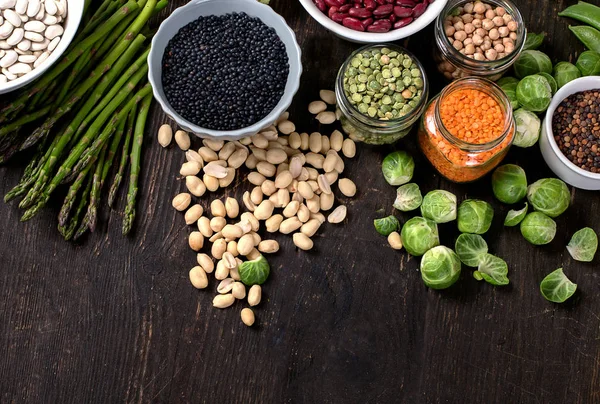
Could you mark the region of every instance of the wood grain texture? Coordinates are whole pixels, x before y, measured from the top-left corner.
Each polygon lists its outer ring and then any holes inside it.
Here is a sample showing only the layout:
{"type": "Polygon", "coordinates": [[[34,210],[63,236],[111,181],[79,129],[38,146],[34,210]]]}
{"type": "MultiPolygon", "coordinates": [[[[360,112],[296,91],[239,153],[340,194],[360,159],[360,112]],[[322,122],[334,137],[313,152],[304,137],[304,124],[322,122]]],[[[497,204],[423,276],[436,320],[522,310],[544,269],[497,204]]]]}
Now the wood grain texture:
{"type": "MultiPolygon", "coordinates": [[[[572,233],[585,225],[600,230],[600,201],[597,193],[572,190],[572,207],[558,219],[558,236],[548,247],[534,247],[523,241],[517,229],[504,229],[501,224],[508,208],[493,201],[489,178],[465,187],[442,180],[415,148],[414,133],[394,147],[412,150],[418,165],[415,179],[424,191],[441,188],[454,192],[461,200],[468,196],[491,201],[496,211],[493,228],[486,237],[491,250],[509,263],[511,285],[502,289],[475,281],[466,267],[457,285],[446,291],[432,291],[422,285],[416,260],[389,248],[384,238],[377,235],[371,223],[381,208],[390,213],[396,190],[384,182],[379,164],[390,148],[360,146],[356,158],[346,165],[348,177],[355,179],[360,192],[349,204],[349,218],[344,225],[325,225],[315,238],[315,251],[297,252],[288,236],[278,236],[282,251],[271,258],[272,274],[256,312],[258,325],[250,329],[240,322],[241,302],[226,311],[211,308],[216,282],[205,292],[190,287],[187,272],[195,264],[195,255],[187,246],[184,218],[170,207],[171,197],[184,187],[174,176],[185,156],[174,148],[163,150],[155,141],[156,131],[166,118],[154,104],[144,151],[138,217],[131,237],[121,237],[122,200],[111,213],[103,206],[97,232],[78,245],[63,242],[56,230],[57,202],[28,223],[20,224],[16,204],[0,204],[0,402],[5,403],[580,403],[600,403],[600,275],[597,258],[591,265],[573,262],[564,247],[572,233]],[[544,301],[539,292],[539,283],[545,275],[560,266],[580,286],[575,298],[561,306],[544,301]]],[[[356,46],[338,39],[320,27],[295,0],[272,0],[272,7],[284,16],[296,33],[303,50],[304,75],[290,113],[298,128],[308,131],[320,129],[306,110],[307,103],[317,98],[319,88],[331,88],[338,67],[356,46]]],[[[554,60],[573,60],[582,49],[568,29],[569,21],[555,17],[557,12],[575,1],[517,1],[530,30],[549,32],[544,48],[554,60]]],[[[436,92],[443,84],[432,63],[432,27],[403,42],[425,65],[436,92]]],[[[531,182],[551,174],[536,149],[511,151],[507,160],[524,166],[531,182]]],[[[25,162],[18,160],[0,168],[0,192],[3,196],[18,180],[25,162]]],[[[452,245],[456,236],[455,223],[441,226],[443,244],[452,245]]],[[[248,185],[239,181],[227,192],[239,196],[248,185]]],[[[185,0],[175,0],[159,17],[164,18],[185,0]]]]}

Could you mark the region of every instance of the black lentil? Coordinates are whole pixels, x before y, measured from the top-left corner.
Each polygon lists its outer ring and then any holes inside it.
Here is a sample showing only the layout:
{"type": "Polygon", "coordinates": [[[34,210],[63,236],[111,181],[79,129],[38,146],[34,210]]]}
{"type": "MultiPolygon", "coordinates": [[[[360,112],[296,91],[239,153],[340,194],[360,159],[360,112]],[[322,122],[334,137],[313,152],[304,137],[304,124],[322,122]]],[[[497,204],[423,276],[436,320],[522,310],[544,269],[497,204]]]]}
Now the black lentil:
{"type": "Polygon", "coordinates": [[[554,138],[561,151],[569,160],[582,169],[595,173],[600,173],[600,89],[594,89],[572,94],[560,103],[553,116],[552,122],[554,138]]]}
{"type": "Polygon", "coordinates": [[[216,130],[235,130],[249,126],[261,120],[273,110],[283,95],[289,71],[289,63],[285,46],[274,30],[259,19],[251,17],[244,13],[232,13],[219,16],[209,16],[201,17],[180,29],[167,45],[163,58],[162,82],[166,98],[174,109],[187,120],[201,127],[216,130]]]}

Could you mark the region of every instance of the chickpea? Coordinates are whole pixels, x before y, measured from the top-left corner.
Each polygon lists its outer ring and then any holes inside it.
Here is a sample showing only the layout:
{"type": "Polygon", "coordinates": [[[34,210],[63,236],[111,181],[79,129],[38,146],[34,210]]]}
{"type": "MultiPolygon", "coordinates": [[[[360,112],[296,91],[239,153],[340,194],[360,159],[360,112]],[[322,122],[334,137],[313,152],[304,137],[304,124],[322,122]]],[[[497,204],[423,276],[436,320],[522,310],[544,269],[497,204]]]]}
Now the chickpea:
{"type": "Polygon", "coordinates": [[[476,52],[473,56],[474,59],[480,61],[481,61],[485,60],[485,56],[480,52],[476,52]]]}
{"type": "Polygon", "coordinates": [[[504,49],[504,45],[500,44],[496,44],[495,46],[494,44],[494,50],[500,54],[504,53],[505,47],[504,49]]]}
{"type": "Polygon", "coordinates": [[[505,25],[503,17],[497,16],[492,19],[492,20],[494,24],[498,27],[500,27],[505,25]]]}
{"type": "Polygon", "coordinates": [[[485,6],[482,2],[478,1],[474,3],[473,11],[478,14],[482,14],[486,11],[486,7],[485,6]]]}
{"type": "Polygon", "coordinates": [[[506,45],[505,43],[504,50],[506,54],[508,54],[512,53],[515,49],[515,48],[513,43],[507,43],[506,45]]]}
{"type": "Polygon", "coordinates": [[[468,55],[473,55],[475,52],[475,48],[473,44],[466,44],[465,47],[465,54],[468,55]]]}
{"type": "Polygon", "coordinates": [[[481,28],[482,24],[482,20],[480,19],[473,19],[472,23],[475,28],[481,28]]]}
{"type": "Polygon", "coordinates": [[[498,55],[495,49],[487,49],[485,53],[485,57],[489,60],[494,61],[492,60],[496,60],[498,55]]]}
{"type": "Polygon", "coordinates": [[[512,32],[516,32],[518,27],[518,26],[517,22],[513,21],[509,21],[507,24],[507,28],[512,32]]]}
{"type": "Polygon", "coordinates": [[[472,14],[464,14],[462,17],[462,19],[465,24],[470,23],[472,22],[474,18],[472,14]]]}
{"type": "Polygon", "coordinates": [[[460,50],[459,53],[460,53],[464,55],[466,55],[466,52],[464,48],[460,50]]]}
{"type": "Polygon", "coordinates": [[[459,22],[462,22],[462,19],[460,17],[456,16],[455,16],[453,17],[452,18],[452,24],[455,24],[459,22]]]}
{"type": "Polygon", "coordinates": [[[451,37],[453,36],[456,31],[456,29],[451,25],[445,27],[445,32],[446,36],[451,37]]]}
{"type": "Polygon", "coordinates": [[[492,29],[496,25],[489,19],[484,19],[482,22],[482,28],[488,31],[492,29]]]}
{"type": "Polygon", "coordinates": [[[480,46],[476,46],[475,51],[475,53],[482,53],[483,55],[483,52],[480,46]]]}
{"type": "Polygon", "coordinates": [[[461,20],[453,25],[457,32],[458,31],[463,31],[465,26],[465,25],[461,20]]]}
{"type": "Polygon", "coordinates": [[[492,10],[490,9],[485,12],[485,16],[486,18],[492,20],[495,16],[496,18],[496,13],[492,10]]]}
{"type": "Polygon", "coordinates": [[[491,49],[491,42],[486,40],[484,40],[484,42],[481,47],[482,49],[482,50],[486,51],[490,49],[491,49]]]}
{"type": "Polygon", "coordinates": [[[510,42],[511,43],[513,42],[510,38],[506,37],[501,39],[503,40],[502,41],[503,45],[505,45],[510,42]]]}
{"type": "Polygon", "coordinates": [[[486,10],[491,10],[492,8],[493,7],[489,4],[485,3],[484,5],[485,5],[486,10]]]}
{"type": "Polygon", "coordinates": [[[486,17],[482,14],[474,14],[474,19],[477,19],[482,20],[486,17]]]}
{"type": "Polygon", "coordinates": [[[505,8],[499,6],[497,7],[496,7],[495,11],[497,16],[502,16],[507,13],[506,12],[505,8]]]}
{"type": "Polygon", "coordinates": [[[475,28],[473,24],[472,23],[468,23],[464,25],[464,32],[466,32],[466,34],[472,34],[475,30],[475,28]]]}
{"type": "Polygon", "coordinates": [[[456,40],[453,42],[453,46],[455,49],[461,51],[459,50],[463,49],[463,44],[460,40],[456,40]]]}
{"type": "Polygon", "coordinates": [[[494,46],[503,44],[502,43],[502,40],[499,39],[497,40],[492,41],[492,45],[494,46]]]}
{"type": "Polygon", "coordinates": [[[457,40],[462,42],[463,41],[467,38],[467,35],[465,31],[458,31],[454,34],[454,38],[457,40]]]}
{"type": "Polygon", "coordinates": [[[517,35],[516,32],[512,32],[509,34],[509,38],[513,40],[514,41],[518,40],[517,39],[517,35]]]}
{"type": "Polygon", "coordinates": [[[466,13],[472,13],[474,9],[474,4],[471,2],[464,4],[463,9],[466,13]]]}
{"type": "Polygon", "coordinates": [[[498,33],[499,31],[500,37],[502,37],[503,38],[508,36],[510,32],[508,27],[503,26],[498,28],[498,33]]]}
{"type": "Polygon", "coordinates": [[[478,35],[482,38],[486,36],[488,34],[487,31],[482,28],[479,28],[475,30],[474,34],[478,35]]]}
{"type": "Polygon", "coordinates": [[[478,46],[482,45],[484,41],[483,39],[480,35],[475,34],[472,38],[473,42],[474,45],[478,46]]]}
{"type": "Polygon", "coordinates": [[[504,14],[502,17],[505,23],[506,24],[507,24],[511,21],[513,21],[513,19],[511,15],[507,13],[508,14],[504,14]]]}
{"type": "Polygon", "coordinates": [[[501,59],[507,56],[507,54],[503,52],[504,53],[499,53],[498,55],[498,59],[501,59]]]}
{"type": "Polygon", "coordinates": [[[494,28],[490,30],[488,36],[489,34],[489,38],[493,41],[499,39],[500,35],[498,29],[494,28]]]}
{"type": "Polygon", "coordinates": [[[470,37],[466,38],[463,42],[463,46],[464,44],[465,46],[471,44],[473,44],[473,40],[472,37],[470,37]]]}

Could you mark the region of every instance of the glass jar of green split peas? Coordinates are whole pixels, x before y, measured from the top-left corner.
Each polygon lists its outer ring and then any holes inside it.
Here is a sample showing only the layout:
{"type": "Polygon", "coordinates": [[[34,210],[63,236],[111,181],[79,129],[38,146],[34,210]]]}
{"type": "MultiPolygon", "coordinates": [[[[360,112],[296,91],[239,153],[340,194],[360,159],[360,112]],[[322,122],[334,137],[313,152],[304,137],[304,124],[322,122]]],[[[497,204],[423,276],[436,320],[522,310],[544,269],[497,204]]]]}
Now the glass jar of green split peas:
{"type": "Polygon", "coordinates": [[[407,135],[414,124],[425,110],[428,96],[428,84],[425,72],[421,64],[412,54],[402,47],[391,44],[369,45],[361,48],[352,53],[339,70],[335,87],[338,111],[343,130],[354,140],[372,144],[385,144],[392,143],[407,135]]]}

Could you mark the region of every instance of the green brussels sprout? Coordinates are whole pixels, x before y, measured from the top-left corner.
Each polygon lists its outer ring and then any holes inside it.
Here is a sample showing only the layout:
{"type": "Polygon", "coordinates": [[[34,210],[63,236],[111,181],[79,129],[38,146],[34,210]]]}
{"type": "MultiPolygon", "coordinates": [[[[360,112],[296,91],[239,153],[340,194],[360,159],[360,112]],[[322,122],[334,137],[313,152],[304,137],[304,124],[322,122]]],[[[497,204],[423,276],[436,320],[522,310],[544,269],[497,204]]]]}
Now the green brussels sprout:
{"type": "Polygon", "coordinates": [[[401,233],[401,238],[405,248],[409,254],[416,256],[420,256],[430,249],[439,245],[439,237],[437,225],[436,223],[428,219],[421,217],[414,217],[407,221],[402,228],[401,233]]]}
{"type": "Polygon", "coordinates": [[[395,186],[407,183],[412,179],[414,168],[414,160],[406,151],[396,151],[387,155],[384,159],[382,165],[382,170],[384,177],[389,184],[395,186]]]}
{"type": "Polygon", "coordinates": [[[258,285],[262,284],[266,281],[269,276],[270,272],[270,266],[266,258],[262,254],[254,260],[246,261],[239,265],[238,269],[241,280],[245,285],[250,286],[258,284],[258,285]]]}
{"type": "Polygon", "coordinates": [[[542,112],[546,110],[551,102],[552,96],[551,88],[547,80],[542,76],[535,74],[523,78],[518,84],[516,92],[519,103],[526,110],[534,112],[542,112]]]}
{"type": "Polygon", "coordinates": [[[522,108],[521,108],[513,112],[516,125],[516,133],[513,141],[513,145],[524,148],[530,147],[536,144],[540,136],[541,130],[541,122],[538,116],[534,113],[522,108]]]}
{"type": "Polygon", "coordinates": [[[550,217],[554,218],[560,215],[569,207],[570,201],[570,193],[565,183],[559,179],[553,178],[545,178],[535,182],[528,187],[527,198],[529,202],[535,210],[543,213],[550,217]]]}
{"type": "Polygon", "coordinates": [[[428,250],[423,256],[420,265],[420,270],[423,281],[425,285],[433,289],[446,289],[455,283],[459,278],[461,270],[461,264],[459,259],[455,252],[444,246],[437,246],[428,250]]]}
{"type": "Polygon", "coordinates": [[[488,253],[486,253],[482,258],[476,271],[474,271],[473,276],[478,280],[484,280],[489,283],[496,286],[503,286],[509,284],[509,280],[507,276],[508,272],[508,267],[505,261],[498,257],[488,253]]]}
{"type": "Polygon", "coordinates": [[[483,234],[488,231],[491,225],[494,213],[492,206],[488,203],[480,200],[468,199],[461,203],[458,209],[458,228],[460,232],[464,233],[479,234],[483,234]]]}
{"type": "Polygon", "coordinates": [[[556,225],[555,221],[546,215],[540,212],[531,212],[520,222],[520,229],[521,233],[526,240],[532,244],[537,245],[544,245],[549,243],[554,239],[556,232],[556,225]]]}
{"type": "Polygon", "coordinates": [[[400,186],[397,190],[397,194],[393,207],[397,209],[405,212],[414,210],[418,208],[422,203],[423,199],[420,189],[418,185],[414,183],[411,183],[400,186]]]}
{"type": "Polygon", "coordinates": [[[576,66],[581,73],[582,76],[592,76],[600,74],[600,53],[593,51],[588,50],[583,52],[579,57],[576,62],[576,66]]]}
{"type": "Polygon", "coordinates": [[[577,289],[577,285],[569,280],[564,273],[562,267],[548,274],[541,282],[540,285],[540,290],[543,297],[547,300],[556,303],[563,303],[573,295],[577,289]]]}
{"type": "Polygon", "coordinates": [[[557,82],[551,74],[545,72],[536,73],[545,78],[548,82],[551,88],[551,93],[554,94],[555,94],[558,88],[557,82]]]}
{"type": "Polygon", "coordinates": [[[516,89],[519,82],[518,78],[510,77],[504,77],[499,79],[496,83],[503,91],[507,97],[510,101],[511,106],[513,110],[519,108],[519,103],[516,94],[516,89]]]}
{"type": "Polygon", "coordinates": [[[515,226],[521,223],[521,222],[525,217],[527,214],[528,208],[528,204],[529,203],[525,202],[525,206],[523,209],[517,210],[511,210],[508,212],[504,222],[504,226],[511,227],[515,226]]]}
{"type": "Polygon", "coordinates": [[[568,62],[560,62],[555,65],[553,73],[553,77],[555,78],[557,85],[559,89],[566,84],[571,81],[581,77],[581,73],[578,68],[574,65],[568,62]]]}
{"type": "Polygon", "coordinates": [[[547,33],[543,32],[539,34],[528,32],[527,31],[525,42],[523,47],[523,51],[528,50],[535,50],[539,48],[542,44],[545,36],[546,34],[547,33]]]}
{"type": "Polygon", "coordinates": [[[593,229],[586,227],[576,232],[572,237],[566,248],[575,261],[588,262],[592,262],[598,247],[598,238],[593,229]]]}
{"type": "Polygon", "coordinates": [[[456,219],[457,211],[457,199],[455,195],[447,191],[441,190],[435,190],[426,194],[421,205],[421,212],[422,216],[437,223],[444,223],[452,221],[456,219]]]}
{"type": "Polygon", "coordinates": [[[398,219],[395,216],[391,215],[385,218],[375,219],[374,222],[374,226],[377,232],[383,236],[387,236],[393,232],[398,230],[400,226],[398,219]]]}
{"type": "Polygon", "coordinates": [[[512,204],[516,203],[525,197],[527,193],[527,180],[525,172],[521,167],[513,164],[507,164],[497,168],[492,175],[492,184],[493,192],[497,199],[503,203],[512,204]]]}
{"type": "Polygon", "coordinates": [[[513,66],[516,77],[521,79],[527,76],[534,75],[540,72],[552,73],[552,63],[549,57],[541,51],[535,50],[525,50],[518,57],[513,66]]]}
{"type": "Polygon", "coordinates": [[[463,233],[457,239],[455,245],[455,250],[462,263],[470,267],[478,267],[483,258],[488,252],[488,246],[485,240],[480,235],[463,233]]]}

